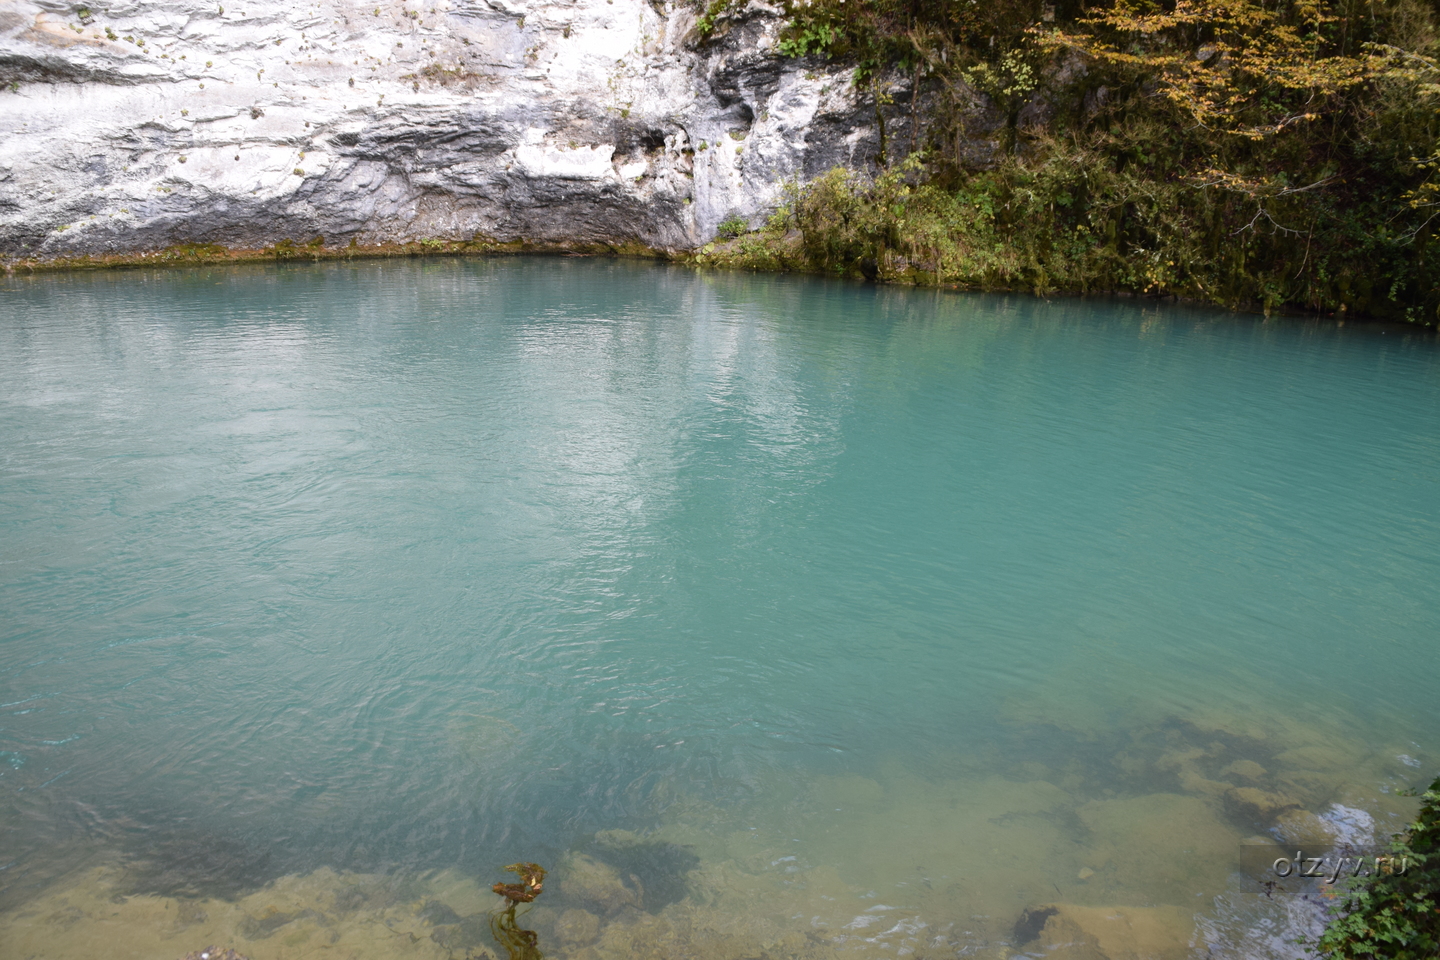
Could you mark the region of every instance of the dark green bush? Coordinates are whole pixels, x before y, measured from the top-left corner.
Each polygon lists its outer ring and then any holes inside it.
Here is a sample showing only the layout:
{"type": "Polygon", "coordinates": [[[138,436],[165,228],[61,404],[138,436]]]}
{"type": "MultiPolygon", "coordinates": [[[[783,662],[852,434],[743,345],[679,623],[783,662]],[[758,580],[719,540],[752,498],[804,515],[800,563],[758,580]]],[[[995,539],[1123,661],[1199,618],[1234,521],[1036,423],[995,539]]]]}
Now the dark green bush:
{"type": "Polygon", "coordinates": [[[1420,814],[1406,836],[1395,839],[1391,854],[1408,862],[1403,872],[1394,872],[1356,881],[1316,946],[1321,954],[1330,960],[1432,960],[1440,955],[1440,778],[1436,779],[1423,796],[1420,814]]]}

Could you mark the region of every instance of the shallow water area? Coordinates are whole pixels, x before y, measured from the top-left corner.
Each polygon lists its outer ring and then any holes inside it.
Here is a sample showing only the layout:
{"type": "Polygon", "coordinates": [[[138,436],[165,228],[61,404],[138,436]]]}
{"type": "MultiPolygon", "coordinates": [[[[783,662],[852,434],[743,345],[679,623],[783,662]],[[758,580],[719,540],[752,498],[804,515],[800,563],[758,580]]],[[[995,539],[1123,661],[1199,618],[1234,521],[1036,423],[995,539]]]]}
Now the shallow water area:
{"type": "Polygon", "coordinates": [[[489,929],[503,864],[535,860],[551,871],[543,896],[523,916],[547,957],[1053,957],[1059,960],[1302,956],[1293,938],[1314,928],[1334,887],[1272,875],[1292,849],[1369,850],[1415,809],[1398,791],[1440,773],[1440,609],[1440,355],[1433,335],[1127,302],[960,295],[585,259],[382,261],[0,279],[0,955],[174,958],[215,943],[254,958],[503,956],[489,929]]]}

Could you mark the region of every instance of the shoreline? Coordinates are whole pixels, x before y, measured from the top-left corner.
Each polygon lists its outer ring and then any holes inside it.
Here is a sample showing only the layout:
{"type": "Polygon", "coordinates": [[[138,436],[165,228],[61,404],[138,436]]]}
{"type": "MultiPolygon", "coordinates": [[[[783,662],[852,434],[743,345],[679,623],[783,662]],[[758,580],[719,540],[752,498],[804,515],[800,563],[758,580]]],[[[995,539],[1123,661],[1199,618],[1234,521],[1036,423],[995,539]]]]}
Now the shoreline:
{"type": "Polygon", "coordinates": [[[306,261],[315,262],[366,259],[391,259],[436,256],[554,255],[611,256],[639,259],[676,261],[676,254],[635,243],[551,243],[522,240],[506,242],[478,239],[464,241],[431,239],[369,245],[326,246],[321,239],[300,243],[287,239],[263,248],[232,248],[210,243],[177,244],[153,250],[51,257],[3,258],[0,265],[6,275],[132,268],[150,266],[191,266],[306,261]]]}
{"type": "Polygon", "coordinates": [[[1362,313],[1324,312],[1283,305],[1266,310],[1260,303],[1240,306],[1170,294],[1155,295],[1125,290],[1072,290],[1060,288],[1042,292],[1026,287],[986,287],[924,280],[912,276],[904,280],[874,279],[804,269],[789,265],[776,270],[716,260],[734,241],[713,242],[691,250],[665,250],[640,243],[570,242],[420,239],[413,241],[367,245],[326,246],[319,238],[301,244],[287,238],[264,248],[233,248],[211,243],[178,244],[152,250],[50,257],[0,258],[0,269],[6,275],[121,270],[149,267],[181,267],[275,263],[397,259],[432,257],[543,256],[607,257],[653,261],[731,273],[808,276],[868,283],[877,286],[938,290],[961,293],[1020,294],[1042,298],[1116,298],[1212,308],[1238,315],[1333,321],[1339,328],[1351,323],[1367,327],[1386,327],[1407,331],[1437,331],[1436,323],[1409,323],[1362,313]]]}

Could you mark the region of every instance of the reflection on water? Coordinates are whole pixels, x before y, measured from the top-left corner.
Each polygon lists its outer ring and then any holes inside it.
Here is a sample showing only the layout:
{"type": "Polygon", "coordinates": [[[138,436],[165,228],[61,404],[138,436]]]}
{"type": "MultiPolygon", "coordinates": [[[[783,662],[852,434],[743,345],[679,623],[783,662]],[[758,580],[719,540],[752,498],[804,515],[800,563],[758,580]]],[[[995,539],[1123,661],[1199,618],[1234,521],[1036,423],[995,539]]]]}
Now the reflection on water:
{"type": "Polygon", "coordinates": [[[1334,887],[1269,871],[1294,850],[1367,844],[1404,824],[1414,802],[1396,795],[1440,766],[1433,582],[1440,569],[1440,370],[1432,339],[1126,305],[963,297],[773,278],[707,277],[649,266],[544,260],[336,265],[5,279],[0,339],[0,952],[8,957],[179,957],[213,943],[252,957],[502,957],[536,947],[548,958],[1052,957],[1061,960],[1299,956],[1334,887]],[[544,895],[507,918],[493,885],[504,863],[547,865],[544,895]]]}

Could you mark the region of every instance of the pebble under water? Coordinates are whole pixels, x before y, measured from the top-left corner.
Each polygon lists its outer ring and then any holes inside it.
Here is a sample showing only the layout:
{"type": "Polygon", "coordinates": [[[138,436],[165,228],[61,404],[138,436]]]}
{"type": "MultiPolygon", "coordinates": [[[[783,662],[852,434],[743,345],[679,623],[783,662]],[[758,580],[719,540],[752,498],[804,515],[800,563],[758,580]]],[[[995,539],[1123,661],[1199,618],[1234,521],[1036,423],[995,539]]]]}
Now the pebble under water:
{"type": "Polygon", "coordinates": [[[549,870],[542,895],[517,915],[547,958],[1048,957],[1058,960],[1300,957],[1335,887],[1272,873],[1293,848],[1366,849],[1407,822],[1416,801],[1396,794],[1440,774],[1440,605],[1440,347],[1432,333],[1121,301],[969,295],[595,260],[511,258],[256,266],[0,277],[0,956],[171,958],[218,943],[255,959],[505,957],[491,930],[505,864],[533,861],[549,870]]]}

